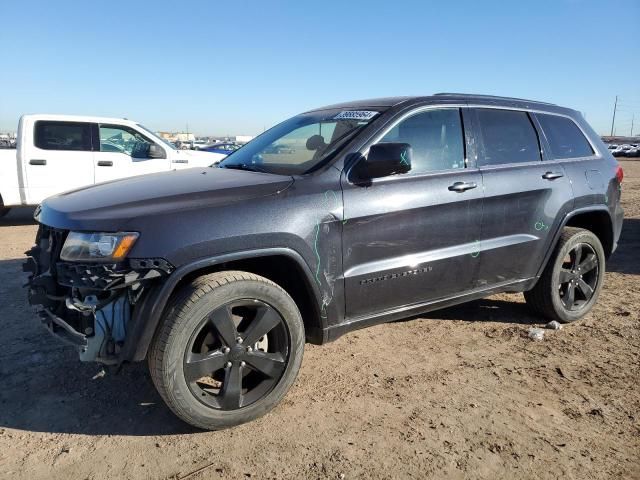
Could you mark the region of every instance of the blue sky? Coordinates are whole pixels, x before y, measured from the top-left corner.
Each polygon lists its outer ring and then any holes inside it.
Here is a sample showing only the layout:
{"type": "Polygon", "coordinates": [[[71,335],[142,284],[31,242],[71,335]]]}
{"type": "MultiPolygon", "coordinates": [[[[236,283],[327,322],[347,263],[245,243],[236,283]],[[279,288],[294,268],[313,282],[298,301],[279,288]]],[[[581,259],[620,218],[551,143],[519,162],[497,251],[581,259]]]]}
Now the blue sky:
{"type": "Polygon", "coordinates": [[[346,100],[395,95],[427,94],[448,91],[516,96],[553,102],[581,110],[599,133],[609,133],[614,97],[619,94],[622,107],[617,119],[617,134],[628,133],[633,111],[640,130],[640,1],[539,0],[535,2],[445,1],[263,1],[114,1],[107,2],[27,1],[3,3],[0,33],[0,130],[13,130],[22,113],[59,113],[103,115],[135,119],[156,130],[183,130],[187,127],[197,134],[255,134],[279,121],[306,109],[346,100]]]}

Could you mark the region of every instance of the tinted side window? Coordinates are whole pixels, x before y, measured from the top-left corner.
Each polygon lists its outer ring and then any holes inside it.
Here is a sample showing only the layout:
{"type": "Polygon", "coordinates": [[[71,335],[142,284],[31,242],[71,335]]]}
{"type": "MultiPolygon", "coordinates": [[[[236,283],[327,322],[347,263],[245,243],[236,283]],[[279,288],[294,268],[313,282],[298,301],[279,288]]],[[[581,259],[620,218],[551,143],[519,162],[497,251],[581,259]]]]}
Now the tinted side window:
{"type": "Polygon", "coordinates": [[[477,109],[478,124],[484,147],[484,158],[478,158],[478,165],[493,165],[537,161],[541,160],[539,143],[537,133],[527,113],[519,111],[492,109],[477,109]]]}
{"type": "Polygon", "coordinates": [[[579,128],[571,119],[555,115],[539,114],[535,114],[549,143],[552,155],[555,159],[562,159],[583,157],[593,155],[594,152],[584,135],[579,128]]]}
{"type": "Polygon", "coordinates": [[[37,121],[35,125],[35,144],[37,148],[48,150],[85,151],[91,151],[91,129],[90,124],[86,123],[43,121],[37,121]]]}
{"type": "Polygon", "coordinates": [[[402,121],[388,132],[379,142],[398,142],[411,144],[413,156],[411,173],[418,173],[432,171],[464,168],[464,137],[459,109],[434,109],[415,114],[402,121]]]}
{"type": "Polygon", "coordinates": [[[100,124],[99,128],[100,148],[101,152],[121,153],[129,155],[134,158],[147,158],[151,142],[138,132],[125,126],[107,125],[100,124]]]}

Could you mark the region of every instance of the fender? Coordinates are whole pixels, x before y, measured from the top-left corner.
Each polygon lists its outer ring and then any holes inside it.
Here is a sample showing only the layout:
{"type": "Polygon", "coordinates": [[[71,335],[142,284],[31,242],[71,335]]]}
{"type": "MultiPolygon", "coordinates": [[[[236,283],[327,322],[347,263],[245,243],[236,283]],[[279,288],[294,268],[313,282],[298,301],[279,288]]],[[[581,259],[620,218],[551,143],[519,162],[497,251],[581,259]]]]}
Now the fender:
{"type": "MultiPolygon", "coordinates": [[[[573,217],[579,214],[597,212],[605,212],[610,217],[611,225],[615,224],[611,218],[611,213],[607,207],[603,205],[593,205],[591,206],[583,207],[572,211],[566,214],[557,230],[556,231],[552,242],[537,273],[536,278],[539,278],[542,274],[548,262],[556,248],[558,242],[563,229],[573,217]]],[[[530,286],[535,286],[535,283],[530,286]]]]}
{"type": "Polygon", "coordinates": [[[190,273],[223,263],[232,261],[278,255],[284,255],[295,261],[301,268],[307,279],[307,284],[311,287],[314,299],[313,303],[317,316],[321,323],[320,327],[321,341],[326,341],[325,336],[327,331],[326,318],[321,317],[318,305],[318,300],[321,296],[317,285],[313,280],[311,271],[301,255],[292,249],[283,247],[241,251],[203,258],[181,266],[166,278],[165,282],[148,292],[134,310],[125,344],[119,354],[119,363],[126,361],[142,361],[146,357],[150,344],[161,319],[163,312],[170,297],[181,280],[190,273]]]}

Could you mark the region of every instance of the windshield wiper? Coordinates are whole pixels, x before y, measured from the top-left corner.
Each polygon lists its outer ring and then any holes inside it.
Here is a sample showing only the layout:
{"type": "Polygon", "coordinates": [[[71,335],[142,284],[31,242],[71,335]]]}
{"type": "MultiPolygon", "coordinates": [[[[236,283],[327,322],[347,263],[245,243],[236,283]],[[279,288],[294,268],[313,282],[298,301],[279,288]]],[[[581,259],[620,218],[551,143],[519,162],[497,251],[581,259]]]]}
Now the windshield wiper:
{"type": "Polygon", "coordinates": [[[233,169],[248,171],[264,173],[271,173],[255,165],[251,165],[243,163],[240,164],[222,164],[218,165],[218,168],[222,168],[233,169]]]}

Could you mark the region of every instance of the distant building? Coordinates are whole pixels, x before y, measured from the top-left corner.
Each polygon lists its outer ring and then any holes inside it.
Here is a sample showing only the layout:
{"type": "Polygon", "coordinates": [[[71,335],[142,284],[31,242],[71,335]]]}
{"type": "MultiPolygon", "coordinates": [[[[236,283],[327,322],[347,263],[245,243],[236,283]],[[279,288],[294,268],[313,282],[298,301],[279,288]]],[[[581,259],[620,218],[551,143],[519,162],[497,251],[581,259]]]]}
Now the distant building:
{"type": "Polygon", "coordinates": [[[208,143],[223,142],[233,142],[243,144],[252,140],[255,136],[247,135],[226,136],[222,137],[210,136],[197,137],[192,133],[177,132],[157,131],[157,135],[166,140],[173,142],[189,143],[198,140],[204,140],[208,143]]]}
{"type": "Polygon", "coordinates": [[[235,142],[238,143],[246,143],[250,141],[254,138],[254,136],[246,135],[238,135],[236,136],[235,137],[235,142]]]}
{"type": "Polygon", "coordinates": [[[159,131],[161,132],[156,132],[160,137],[171,142],[192,142],[195,140],[195,136],[193,133],[175,132],[169,132],[159,131]]]}
{"type": "Polygon", "coordinates": [[[602,140],[606,143],[623,144],[632,143],[636,143],[640,142],[640,136],[636,136],[632,137],[628,136],[601,136],[602,140]]]}
{"type": "Polygon", "coordinates": [[[186,142],[191,142],[195,140],[195,135],[192,133],[187,133],[179,132],[181,133],[176,133],[174,137],[176,139],[173,141],[186,142]]]}

